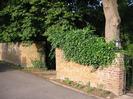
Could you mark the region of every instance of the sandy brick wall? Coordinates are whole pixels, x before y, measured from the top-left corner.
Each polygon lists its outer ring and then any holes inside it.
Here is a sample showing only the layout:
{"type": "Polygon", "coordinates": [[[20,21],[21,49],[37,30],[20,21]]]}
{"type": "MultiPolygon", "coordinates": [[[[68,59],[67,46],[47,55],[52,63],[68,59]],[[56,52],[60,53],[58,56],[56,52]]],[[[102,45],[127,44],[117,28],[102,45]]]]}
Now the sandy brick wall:
{"type": "Polygon", "coordinates": [[[117,95],[122,95],[123,93],[124,88],[125,84],[124,69],[123,56],[120,54],[116,55],[118,56],[114,61],[112,65],[106,68],[102,69],[95,70],[90,66],[86,66],[80,65],[76,63],[72,62],[67,62],[69,61],[64,60],[64,58],[62,50],[58,49],[56,49],[56,63],[57,75],[57,79],[63,79],[68,78],[73,81],[80,82],[82,82],[84,84],[88,84],[88,83],[93,87],[101,88],[102,89],[107,90],[117,95]]]}
{"type": "Polygon", "coordinates": [[[37,50],[37,48],[35,44],[31,44],[31,45],[24,46],[24,44],[20,43],[22,44],[15,43],[17,44],[11,43],[0,43],[0,60],[2,60],[16,64],[19,64],[23,66],[31,67],[32,65],[32,59],[33,61],[36,60],[40,60],[40,56],[37,50]]]}

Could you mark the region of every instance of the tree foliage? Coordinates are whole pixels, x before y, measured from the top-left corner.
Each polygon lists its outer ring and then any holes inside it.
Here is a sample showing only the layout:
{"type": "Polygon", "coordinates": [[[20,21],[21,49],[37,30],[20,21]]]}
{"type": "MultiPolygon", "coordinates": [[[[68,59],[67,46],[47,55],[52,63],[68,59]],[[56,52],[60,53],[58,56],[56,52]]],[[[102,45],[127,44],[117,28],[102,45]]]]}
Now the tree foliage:
{"type": "Polygon", "coordinates": [[[126,54],[132,57],[133,57],[133,35],[132,37],[133,30],[132,25],[133,27],[133,12],[132,14],[133,10],[133,0],[121,0],[123,1],[119,1],[119,10],[122,22],[121,23],[121,37],[123,48],[126,52],[126,54]]]}
{"type": "MultiPolygon", "coordinates": [[[[100,18],[100,15],[98,18],[97,15],[95,15],[99,13],[98,10],[94,9],[96,10],[91,9],[94,5],[96,8],[98,4],[97,0],[94,2],[91,1],[93,0],[86,0],[83,2],[82,2],[79,0],[34,0],[6,0],[2,2],[1,1],[0,16],[0,32],[1,32],[0,36],[0,40],[1,42],[20,41],[30,41],[43,40],[45,37],[43,35],[46,29],[53,24],[66,20],[70,22],[70,24],[76,25],[77,27],[81,28],[85,27],[88,23],[96,27],[101,26],[101,24],[97,25],[98,22],[100,18]],[[89,1],[90,2],[89,5],[91,6],[86,5],[88,4],[87,2],[89,1]],[[96,14],[92,14],[94,11],[96,14]]],[[[96,28],[96,30],[99,30],[101,28],[96,28]]],[[[98,31],[96,32],[100,34],[98,31]]]]}
{"type": "MultiPolygon", "coordinates": [[[[0,40],[1,42],[5,42],[28,41],[40,41],[45,40],[48,35],[48,39],[52,44],[54,48],[57,47],[63,49],[67,59],[70,60],[75,61],[81,64],[87,65],[89,64],[93,65],[97,67],[99,65],[105,65],[111,62],[115,56],[114,52],[114,48],[115,48],[113,44],[106,44],[104,40],[104,38],[102,38],[104,31],[104,25],[105,21],[102,8],[101,0],[45,0],[3,0],[0,4],[0,40]],[[88,26],[90,27],[94,27],[92,28],[86,29],[84,28],[88,26]]],[[[119,0],[120,7],[119,7],[121,18],[122,16],[122,27],[121,31],[122,35],[121,34],[122,39],[124,42],[123,44],[125,49],[129,49],[132,54],[132,51],[131,46],[127,46],[130,44],[133,44],[133,40],[131,34],[133,31],[131,27],[132,27],[132,14],[130,11],[132,10],[132,6],[127,6],[127,0],[119,0]],[[131,16],[127,16],[125,15],[130,15],[131,16]]]]}
{"type": "Polygon", "coordinates": [[[6,6],[2,9],[0,13],[1,18],[2,19],[0,20],[4,22],[0,22],[1,24],[0,30],[1,32],[0,37],[1,41],[8,41],[6,42],[13,41],[26,41],[31,40],[36,38],[34,37],[40,36],[42,32],[43,33],[45,29],[44,25],[45,17],[44,19],[46,7],[45,8],[42,6],[46,6],[46,0],[44,1],[34,1],[34,0],[30,2],[31,1],[23,0],[18,1],[16,0],[9,0],[9,1],[6,6]]]}

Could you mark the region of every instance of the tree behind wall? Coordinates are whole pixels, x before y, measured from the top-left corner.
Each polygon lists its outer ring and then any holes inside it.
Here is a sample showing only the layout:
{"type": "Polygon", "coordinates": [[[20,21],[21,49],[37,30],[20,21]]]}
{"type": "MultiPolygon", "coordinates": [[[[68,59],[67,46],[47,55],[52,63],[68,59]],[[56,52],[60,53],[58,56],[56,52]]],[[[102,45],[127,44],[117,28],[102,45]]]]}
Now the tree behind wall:
{"type": "Polygon", "coordinates": [[[121,20],[119,15],[118,8],[117,0],[103,0],[103,7],[106,20],[105,33],[105,38],[107,42],[113,41],[116,40],[120,40],[120,24],[121,20]]]}

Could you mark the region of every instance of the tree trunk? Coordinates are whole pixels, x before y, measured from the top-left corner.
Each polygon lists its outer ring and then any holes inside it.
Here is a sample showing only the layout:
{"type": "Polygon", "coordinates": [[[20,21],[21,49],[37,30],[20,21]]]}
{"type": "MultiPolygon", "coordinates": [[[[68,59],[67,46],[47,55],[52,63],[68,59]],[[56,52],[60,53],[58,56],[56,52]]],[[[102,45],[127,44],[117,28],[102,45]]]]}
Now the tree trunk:
{"type": "Polygon", "coordinates": [[[120,40],[120,27],[119,27],[121,20],[119,15],[118,8],[117,0],[102,0],[103,2],[103,8],[105,16],[106,21],[105,32],[105,36],[106,42],[115,41],[116,40],[120,40]]]}

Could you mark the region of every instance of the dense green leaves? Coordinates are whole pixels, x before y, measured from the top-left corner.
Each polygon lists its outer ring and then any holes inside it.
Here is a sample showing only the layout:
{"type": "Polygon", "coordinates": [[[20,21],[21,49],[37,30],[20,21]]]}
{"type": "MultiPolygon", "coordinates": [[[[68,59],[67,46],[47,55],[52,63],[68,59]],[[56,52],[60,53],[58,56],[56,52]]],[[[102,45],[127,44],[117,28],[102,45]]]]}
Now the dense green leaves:
{"type": "Polygon", "coordinates": [[[47,0],[9,0],[3,9],[1,9],[0,14],[0,32],[1,32],[0,36],[0,40],[1,42],[20,41],[30,41],[41,40],[45,38],[42,36],[45,31],[45,20],[46,12],[48,7],[47,0]],[[37,38],[40,37],[40,39],[37,38]]]}
{"type": "Polygon", "coordinates": [[[63,1],[56,1],[56,0],[51,2],[50,0],[9,0],[9,1],[4,4],[4,5],[0,10],[0,32],[1,32],[0,36],[0,40],[1,42],[20,41],[31,41],[44,40],[45,38],[44,34],[45,34],[46,29],[51,26],[58,23],[62,23],[63,25],[63,22],[68,21],[70,25],[71,24],[75,25],[75,19],[77,23],[77,21],[80,20],[81,14],[80,17],[78,13],[75,13],[77,14],[72,13],[71,9],[69,9],[68,5],[63,1]]]}
{"type": "MultiPolygon", "coordinates": [[[[78,0],[72,1],[74,0],[6,0],[2,0],[2,2],[0,5],[0,40],[1,42],[22,41],[31,41],[44,40],[48,35],[48,39],[52,44],[54,48],[57,47],[63,49],[66,59],[77,62],[78,63],[86,65],[92,65],[96,67],[106,65],[110,63],[111,63],[114,58],[115,54],[114,53],[114,46],[112,43],[108,44],[105,43],[104,38],[94,35],[94,32],[99,35],[102,36],[104,32],[104,20],[103,15],[102,8],[99,4],[99,0],[83,0],[85,1],[78,0]],[[94,30],[90,25],[94,26],[96,31],[94,31],[94,30]],[[85,28],[87,24],[89,24],[89,27],[85,28]]],[[[121,6],[120,11],[120,12],[124,11],[124,13],[120,14],[123,16],[122,21],[126,19],[126,23],[122,23],[122,33],[123,33],[122,37],[124,41],[124,46],[128,51],[128,52],[132,53],[132,45],[128,46],[126,45],[132,44],[132,28],[131,30],[132,24],[132,17],[127,18],[126,14],[127,15],[132,15],[129,11],[131,12],[132,7],[128,8],[129,7],[122,6],[126,4],[125,1],[127,0],[123,0],[123,1],[120,6],[121,6]],[[122,8],[126,7],[126,10],[121,9],[122,8]],[[129,30],[131,31],[126,31],[129,30]]]]}
{"type": "Polygon", "coordinates": [[[115,47],[113,43],[111,43],[107,44],[104,39],[105,38],[99,37],[93,34],[94,30],[90,26],[86,28],[82,29],[74,29],[70,27],[72,26],[65,25],[61,25],[57,24],[59,25],[55,25],[49,28],[48,29],[46,34],[48,37],[48,41],[49,39],[52,43],[54,47],[58,47],[62,49],[64,52],[65,57],[67,60],[76,62],[80,64],[87,65],[91,65],[96,68],[98,68],[100,66],[106,66],[111,63],[115,56],[115,47]]]}

